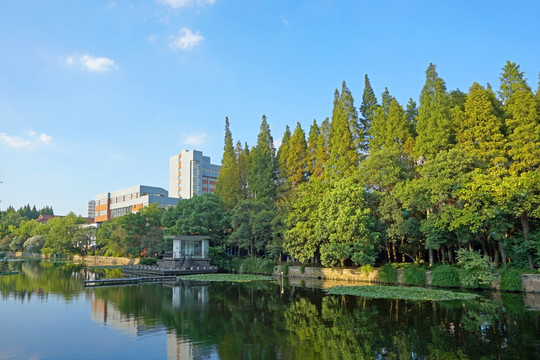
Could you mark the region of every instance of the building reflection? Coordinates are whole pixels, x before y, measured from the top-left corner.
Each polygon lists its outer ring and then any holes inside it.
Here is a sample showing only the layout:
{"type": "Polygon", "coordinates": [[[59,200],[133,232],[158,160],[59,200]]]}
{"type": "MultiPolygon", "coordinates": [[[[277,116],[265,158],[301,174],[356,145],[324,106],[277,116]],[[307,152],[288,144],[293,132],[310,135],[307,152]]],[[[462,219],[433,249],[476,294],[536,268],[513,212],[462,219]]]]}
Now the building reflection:
{"type": "MultiPolygon", "coordinates": [[[[123,313],[117,304],[110,300],[105,300],[97,296],[95,292],[91,292],[91,320],[97,323],[102,323],[107,326],[112,328],[134,336],[143,336],[158,333],[166,333],[166,341],[167,359],[174,360],[201,360],[213,358],[207,349],[202,350],[200,346],[189,339],[178,336],[175,328],[169,329],[163,325],[154,323],[151,325],[146,325],[135,316],[123,313]]],[[[208,304],[209,298],[209,293],[208,284],[202,283],[192,283],[185,284],[181,282],[173,285],[163,284],[163,288],[168,290],[165,292],[170,294],[170,308],[162,311],[188,311],[199,312],[208,304]]]]}

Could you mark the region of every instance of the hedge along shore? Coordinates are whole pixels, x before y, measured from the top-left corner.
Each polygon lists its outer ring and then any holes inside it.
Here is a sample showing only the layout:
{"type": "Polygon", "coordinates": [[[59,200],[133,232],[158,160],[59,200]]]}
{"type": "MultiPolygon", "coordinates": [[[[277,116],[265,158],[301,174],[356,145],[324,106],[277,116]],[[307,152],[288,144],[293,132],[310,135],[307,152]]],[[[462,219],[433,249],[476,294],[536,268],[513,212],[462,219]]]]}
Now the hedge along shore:
{"type": "MultiPolygon", "coordinates": [[[[87,256],[83,257],[79,255],[71,255],[66,258],[68,261],[80,262],[84,261],[87,265],[102,266],[117,266],[134,265],[138,265],[141,259],[137,258],[114,257],[96,256],[87,256]]],[[[40,258],[44,259],[48,258],[44,255],[39,253],[15,252],[9,252],[8,254],[13,257],[18,258],[24,257],[35,258],[40,258]]]]}
{"type": "MultiPolygon", "coordinates": [[[[327,287],[324,282],[332,282],[334,287],[336,282],[348,282],[379,283],[379,269],[375,269],[368,274],[364,273],[358,269],[323,268],[319,267],[311,267],[307,266],[303,268],[303,272],[301,266],[288,266],[288,274],[283,274],[289,278],[310,279],[316,279],[323,280],[322,287],[327,287]]],[[[522,292],[529,293],[540,294],[540,274],[522,274],[522,292]]],[[[397,270],[397,284],[403,284],[403,270],[397,270]]],[[[431,270],[426,270],[426,285],[430,286],[432,282],[431,270]]],[[[281,276],[281,266],[276,266],[274,270],[274,276],[281,276]]],[[[500,290],[499,280],[495,280],[491,287],[496,290],[500,290]]],[[[540,307],[540,300],[538,304],[540,307]]]]}

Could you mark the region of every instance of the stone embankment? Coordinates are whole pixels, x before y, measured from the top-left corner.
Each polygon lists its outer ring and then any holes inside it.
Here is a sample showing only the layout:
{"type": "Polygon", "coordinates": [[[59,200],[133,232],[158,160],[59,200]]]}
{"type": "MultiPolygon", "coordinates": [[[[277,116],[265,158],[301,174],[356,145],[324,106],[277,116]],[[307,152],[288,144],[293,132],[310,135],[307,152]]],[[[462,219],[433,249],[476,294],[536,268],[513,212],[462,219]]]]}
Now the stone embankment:
{"type": "MultiPolygon", "coordinates": [[[[324,268],[318,267],[310,267],[290,266],[288,269],[288,273],[284,275],[291,279],[316,280],[323,280],[321,287],[328,287],[337,285],[344,282],[350,282],[379,283],[379,269],[375,269],[369,273],[365,273],[357,269],[324,268]]],[[[522,274],[522,284],[523,292],[530,293],[536,293],[540,294],[540,275],[534,274],[522,274]]],[[[398,284],[403,284],[403,270],[397,270],[398,284]]],[[[426,270],[426,285],[431,285],[431,271],[426,270]]],[[[281,269],[278,265],[274,270],[274,276],[281,276],[281,269]]],[[[493,289],[499,289],[498,280],[493,285],[493,289]]]]}
{"type": "MultiPolygon", "coordinates": [[[[110,257],[102,256],[85,256],[84,260],[87,265],[100,266],[117,266],[134,265],[138,265],[140,260],[139,258],[110,257]]],[[[22,257],[29,258],[46,258],[46,256],[42,254],[35,253],[19,252],[13,252],[8,254],[11,255],[9,256],[18,258],[22,257]]],[[[82,262],[84,257],[77,255],[69,256],[68,259],[75,262],[82,262]]]]}

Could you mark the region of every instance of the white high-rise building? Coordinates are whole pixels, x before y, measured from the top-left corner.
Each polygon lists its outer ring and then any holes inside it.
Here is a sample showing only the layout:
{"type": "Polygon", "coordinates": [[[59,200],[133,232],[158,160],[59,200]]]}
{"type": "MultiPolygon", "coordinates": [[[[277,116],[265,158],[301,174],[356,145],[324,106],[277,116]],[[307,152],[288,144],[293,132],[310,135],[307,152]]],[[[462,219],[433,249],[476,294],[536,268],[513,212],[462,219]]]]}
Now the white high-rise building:
{"type": "Polygon", "coordinates": [[[203,155],[201,151],[193,150],[182,150],[180,154],[170,157],[169,166],[169,196],[184,199],[188,199],[194,196],[206,193],[213,193],[216,187],[220,166],[210,163],[210,157],[203,155]]]}

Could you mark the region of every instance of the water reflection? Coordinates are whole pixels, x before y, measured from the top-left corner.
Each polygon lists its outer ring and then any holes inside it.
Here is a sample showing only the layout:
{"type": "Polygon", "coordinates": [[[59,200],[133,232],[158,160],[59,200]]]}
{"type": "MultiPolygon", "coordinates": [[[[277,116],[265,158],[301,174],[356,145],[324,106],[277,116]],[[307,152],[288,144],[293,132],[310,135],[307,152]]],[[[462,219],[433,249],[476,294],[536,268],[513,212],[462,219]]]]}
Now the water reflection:
{"type": "MultiPolygon", "coordinates": [[[[90,340],[99,345],[100,336],[109,336],[112,330],[144,342],[160,337],[159,345],[169,359],[403,359],[453,359],[508,358],[521,359],[540,358],[538,295],[528,295],[504,293],[486,293],[484,297],[475,301],[431,302],[414,302],[399,300],[376,300],[347,296],[327,296],[313,284],[280,282],[260,282],[239,284],[184,281],[173,284],[145,284],[133,286],[82,288],[82,279],[121,276],[118,270],[89,270],[77,264],[17,263],[21,275],[0,277],[0,293],[4,302],[38,299],[42,302],[52,302],[48,294],[59,295],[67,304],[81,295],[86,299],[81,304],[81,313],[91,308],[91,323],[102,326],[104,332],[90,340]]],[[[155,358],[156,347],[146,346],[137,349],[138,357],[155,358]]],[[[30,325],[34,319],[17,319],[30,325]]],[[[89,324],[81,324],[81,331],[87,331],[89,324]]],[[[135,347],[134,343],[126,342],[125,347],[135,347]]]]}

